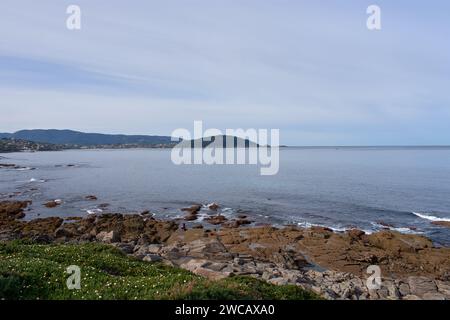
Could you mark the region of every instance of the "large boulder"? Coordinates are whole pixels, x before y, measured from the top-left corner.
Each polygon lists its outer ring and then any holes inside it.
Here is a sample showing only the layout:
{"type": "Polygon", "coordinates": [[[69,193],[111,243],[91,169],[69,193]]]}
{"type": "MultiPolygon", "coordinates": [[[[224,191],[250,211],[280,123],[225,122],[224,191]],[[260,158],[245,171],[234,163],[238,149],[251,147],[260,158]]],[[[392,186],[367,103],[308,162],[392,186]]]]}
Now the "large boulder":
{"type": "Polygon", "coordinates": [[[101,232],[96,235],[96,239],[101,242],[110,243],[120,242],[120,238],[119,233],[113,230],[113,231],[108,232],[104,231],[101,232]]]}
{"type": "Polygon", "coordinates": [[[0,204],[0,219],[20,219],[24,217],[25,216],[24,209],[28,207],[27,206],[31,204],[31,201],[1,201],[0,204]]]}
{"type": "Polygon", "coordinates": [[[21,227],[20,232],[21,237],[29,239],[38,238],[42,237],[50,240],[54,239],[56,231],[62,224],[64,220],[62,218],[54,217],[47,218],[41,218],[29,221],[21,227]]]}

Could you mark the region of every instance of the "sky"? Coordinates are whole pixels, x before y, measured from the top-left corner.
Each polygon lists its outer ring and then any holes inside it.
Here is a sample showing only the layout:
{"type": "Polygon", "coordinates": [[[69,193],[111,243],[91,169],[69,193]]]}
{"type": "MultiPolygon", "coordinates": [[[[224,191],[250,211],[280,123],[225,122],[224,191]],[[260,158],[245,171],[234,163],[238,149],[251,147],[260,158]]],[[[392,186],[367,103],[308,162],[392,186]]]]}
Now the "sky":
{"type": "Polygon", "coordinates": [[[70,129],[88,132],[169,135],[177,128],[193,129],[193,120],[202,120],[205,128],[280,129],[281,144],[297,145],[450,145],[450,2],[446,0],[423,1],[413,0],[238,0],[95,0],[28,0],[1,0],[0,5],[0,132],[12,132],[23,129],[45,128],[70,129]],[[367,7],[373,3],[381,8],[381,30],[371,31],[366,28],[367,7]],[[73,3],[81,8],[81,30],[66,29],[67,7],[73,3]]]}

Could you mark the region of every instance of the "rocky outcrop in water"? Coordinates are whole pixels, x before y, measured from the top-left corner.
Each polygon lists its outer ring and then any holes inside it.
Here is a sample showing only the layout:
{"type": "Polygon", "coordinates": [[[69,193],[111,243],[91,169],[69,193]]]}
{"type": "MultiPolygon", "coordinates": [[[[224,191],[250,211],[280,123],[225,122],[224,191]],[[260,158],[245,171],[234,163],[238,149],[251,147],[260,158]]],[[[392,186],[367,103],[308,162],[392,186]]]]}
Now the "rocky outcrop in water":
{"type": "Polygon", "coordinates": [[[450,221],[433,221],[432,224],[444,227],[450,228],[450,221]]]}

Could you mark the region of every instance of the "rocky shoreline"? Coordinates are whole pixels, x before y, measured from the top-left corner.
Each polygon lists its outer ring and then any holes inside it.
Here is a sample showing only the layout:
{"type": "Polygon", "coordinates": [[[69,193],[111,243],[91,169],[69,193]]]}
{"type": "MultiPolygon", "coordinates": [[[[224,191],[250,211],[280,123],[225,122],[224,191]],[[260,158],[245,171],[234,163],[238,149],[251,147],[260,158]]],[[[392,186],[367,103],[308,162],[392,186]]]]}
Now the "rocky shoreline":
{"type": "MultiPolygon", "coordinates": [[[[317,293],[327,299],[392,299],[396,300],[439,299],[450,299],[450,248],[435,247],[429,239],[419,235],[404,234],[387,230],[369,234],[357,229],[339,233],[323,227],[302,228],[295,226],[276,228],[272,226],[247,226],[249,222],[244,215],[228,221],[219,215],[212,215],[208,223],[214,227],[209,228],[198,224],[186,226],[184,222],[156,220],[149,211],[138,214],[102,214],[68,218],[53,217],[36,219],[29,221],[23,220],[29,201],[1,201],[0,206],[0,241],[9,241],[17,239],[29,239],[42,243],[68,243],[97,242],[108,243],[128,254],[145,261],[159,261],[182,268],[211,279],[219,279],[234,275],[246,275],[262,279],[273,284],[294,284],[317,293]],[[372,265],[380,266],[382,285],[378,288],[369,290],[366,283],[368,277],[367,268],[372,265]]],[[[193,221],[199,209],[198,205],[182,209],[186,213],[185,221],[193,221]]],[[[211,204],[210,210],[218,209],[216,204],[211,204]]]]}

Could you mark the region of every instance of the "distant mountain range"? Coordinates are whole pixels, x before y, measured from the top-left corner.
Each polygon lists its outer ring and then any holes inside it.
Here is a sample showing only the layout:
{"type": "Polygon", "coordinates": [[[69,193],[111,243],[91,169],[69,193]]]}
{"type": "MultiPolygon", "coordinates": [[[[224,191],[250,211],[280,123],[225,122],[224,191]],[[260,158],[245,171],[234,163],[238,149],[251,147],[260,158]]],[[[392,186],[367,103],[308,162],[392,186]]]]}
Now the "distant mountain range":
{"type": "MultiPolygon", "coordinates": [[[[169,148],[177,145],[179,141],[172,141],[170,136],[129,135],[113,134],[85,133],[71,130],[41,129],[23,130],[12,133],[0,133],[0,152],[5,152],[35,150],[35,151],[92,148],[169,148]]],[[[193,148],[201,145],[203,148],[211,144],[216,144],[223,138],[223,147],[246,147],[244,148],[257,147],[259,145],[247,139],[224,135],[194,140],[184,140],[180,146],[193,148]],[[227,138],[234,142],[231,146],[227,146],[227,138]]]]}
{"type": "Polygon", "coordinates": [[[48,130],[40,129],[34,130],[23,130],[12,133],[0,133],[0,138],[24,140],[41,143],[47,143],[61,145],[92,146],[111,145],[164,145],[170,145],[175,143],[171,141],[171,136],[158,136],[136,135],[107,134],[91,133],[87,133],[69,130],[60,130],[50,129],[48,130]]]}

